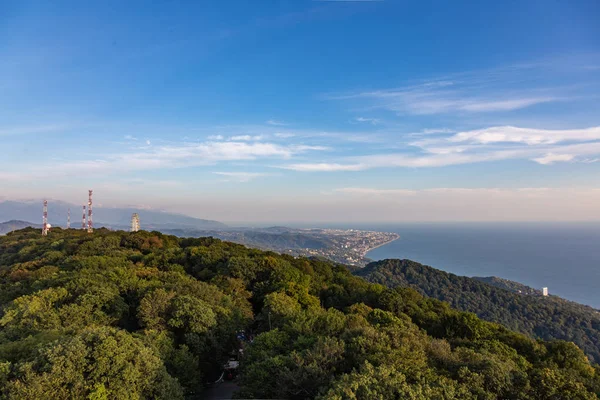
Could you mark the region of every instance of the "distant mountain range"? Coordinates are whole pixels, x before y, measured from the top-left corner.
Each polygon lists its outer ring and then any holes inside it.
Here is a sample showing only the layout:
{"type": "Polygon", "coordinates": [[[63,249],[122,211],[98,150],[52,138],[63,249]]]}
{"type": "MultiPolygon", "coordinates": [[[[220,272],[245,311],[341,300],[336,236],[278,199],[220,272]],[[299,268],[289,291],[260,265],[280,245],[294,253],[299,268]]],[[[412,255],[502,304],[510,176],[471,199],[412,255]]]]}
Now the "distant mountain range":
{"type": "MultiPolygon", "coordinates": [[[[131,216],[134,212],[139,214],[142,228],[146,230],[163,229],[189,229],[210,230],[215,229],[219,230],[229,228],[226,224],[216,221],[195,218],[179,214],[160,211],[131,208],[110,208],[94,206],[94,225],[117,229],[127,229],[130,225],[131,216]]],[[[42,201],[0,201],[0,221],[15,220],[41,224],[42,216],[42,201]]],[[[71,227],[81,227],[82,206],[60,201],[49,201],[48,208],[48,222],[54,226],[65,227],[67,220],[67,210],[71,208],[71,227]]]]}
{"type": "Polygon", "coordinates": [[[41,224],[37,225],[30,222],[17,220],[12,220],[5,222],[0,222],[0,235],[3,235],[12,231],[21,229],[29,227],[35,227],[41,229],[42,225],[41,224]]]}

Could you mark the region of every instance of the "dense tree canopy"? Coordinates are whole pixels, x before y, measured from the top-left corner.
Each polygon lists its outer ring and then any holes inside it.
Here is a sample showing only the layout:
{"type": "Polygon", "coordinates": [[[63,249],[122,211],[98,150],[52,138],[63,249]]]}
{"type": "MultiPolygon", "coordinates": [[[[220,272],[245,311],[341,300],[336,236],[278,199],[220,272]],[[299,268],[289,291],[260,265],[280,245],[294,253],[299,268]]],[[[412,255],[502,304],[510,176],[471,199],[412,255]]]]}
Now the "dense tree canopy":
{"type": "MultiPolygon", "coordinates": [[[[357,270],[355,274],[375,283],[391,287],[410,287],[427,296],[448,302],[453,307],[459,310],[472,312],[484,320],[500,323],[512,329],[529,335],[533,337],[547,340],[558,339],[575,342],[596,363],[600,363],[600,312],[590,307],[565,300],[554,296],[544,297],[533,294],[520,294],[484,283],[478,279],[459,276],[442,271],[408,260],[385,260],[369,264],[365,269],[357,270]]],[[[510,287],[511,282],[504,281],[502,287],[510,287]]]]}
{"type": "Polygon", "coordinates": [[[101,229],[90,235],[82,231],[55,229],[45,238],[35,229],[24,229],[0,238],[0,399],[73,399],[150,398],[174,399],[201,392],[205,383],[216,379],[230,353],[241,346],[236,334],[242,330],[255,334],[254,342],[243,345],[239,398],[336,399],[597,399],[600,392],[600,372],[573,343],[536,341],[497,324],[482,321],[473,314],[456,311],[446,303],[425,297],[409,288],[388,289],[351,275],[346,267],[321,260],[283,256],[209,238],[180,239],[155,232],[112,232],[101,229]]]}

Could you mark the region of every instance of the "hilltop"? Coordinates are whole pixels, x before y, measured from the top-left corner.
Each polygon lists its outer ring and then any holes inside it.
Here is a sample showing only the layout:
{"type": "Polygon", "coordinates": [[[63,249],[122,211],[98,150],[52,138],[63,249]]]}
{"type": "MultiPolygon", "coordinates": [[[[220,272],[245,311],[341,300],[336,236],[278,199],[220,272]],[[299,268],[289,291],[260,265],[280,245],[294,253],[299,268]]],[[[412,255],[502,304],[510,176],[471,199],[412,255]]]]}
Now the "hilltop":
{"type": "Polygon", "coordinates": [[[543,297],[540,292],[518,283],[493,277],[487,278],[472,278],[459,276],[408,260],[385,260],[369,264],[366,268],[355,271],[355,275],[363,277],[369,281],[391,287],[410,287],[427,296],[447,302],[457,309],[474,313],[484,320],[500,323],[510,328],[536,338],[549,340],[556,339],[572,341],[582,348],[592,360],[600,363],[600,311],[588,306],[583,305],[554,296],[543,297]]]}
{"type": "Polygon", "coordinates": [[[525,399],[598,399],[600,388],[600,367],[592,364],[575,344],[561,341],[537,341],[497,324],[483,321],[471,313],[454,310],[447,303],[428,298],[409,288],[389,289],[352,275],[345,266],[321,260],[275,254],[211,238],[180,238],[155,232],[115,232],[100,228],[91,235],[79,230],[55,229],[44,238],[37,229],[28,228],[0,237],[0,396],[9,399],[135,398],[182,399],[186,393],[201,396],[204,385],[218,378],[231,353],[242,354],[238,381],[241,398],[325,399],[525,399]]]}

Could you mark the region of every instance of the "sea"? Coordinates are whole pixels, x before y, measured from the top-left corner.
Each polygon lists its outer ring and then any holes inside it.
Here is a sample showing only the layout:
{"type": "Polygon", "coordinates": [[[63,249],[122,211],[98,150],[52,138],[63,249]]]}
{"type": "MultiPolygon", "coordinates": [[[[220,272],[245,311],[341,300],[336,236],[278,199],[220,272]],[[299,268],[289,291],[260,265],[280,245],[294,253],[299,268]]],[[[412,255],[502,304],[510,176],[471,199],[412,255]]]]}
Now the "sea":
{"type": "Polygon", "coordinates": [[[438,223],[380,224],[329,225],[330,228],[349,228],[393,232],[400,234],[400,239],[368,252],[367,257],[376,260],[392,258],[413,260],[454,274],[466,276],[495,276],[519,282],[537,289],[548,287],[549,293],[600,309],[600,223],[555,223],[438,223]]]}
{"type": "Polygon", "coordinates": [[[374,260],[393,258],[407,258],[457,275],[472,276],[495,276],[519,282],[537,289],[548,287],[549,293],[600,309],[600,223],[537,223],[517,224],[503,223],[489,224],[475,223],[461,224],[434,224],[372,225],[369,230],[396,232],[400,235],[400,239],[370,251],[366,256],[374,260]]]}

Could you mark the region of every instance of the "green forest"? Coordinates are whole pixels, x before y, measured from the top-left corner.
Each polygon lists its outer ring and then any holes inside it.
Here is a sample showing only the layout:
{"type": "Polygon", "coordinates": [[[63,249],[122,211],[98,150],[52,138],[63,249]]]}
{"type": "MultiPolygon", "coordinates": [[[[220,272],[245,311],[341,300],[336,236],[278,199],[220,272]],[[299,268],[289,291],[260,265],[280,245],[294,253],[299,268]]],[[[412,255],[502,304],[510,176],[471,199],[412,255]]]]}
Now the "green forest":
{"type": "Polygon", "coordinates": [[[257,250],[210,238],[179,238],[155,232],[115,232],[99,228],[92,235],[78,230],[54,229],[44,238],[37,229],[25,229],[0,237],[0,399],[181,399],[192,395],[200,399],[206,384],[218,378],[231,353],[245,347],[240,362],[238,398],[319,399],[597,399],[600,394],[600,366],[590,363],[584,352],[571,342],[536,340],[496,323],[484,321],[472,313],[455,310],[449,304],[404,287],[388,288],[353,275],[347,267],[322,260],[299,258],[257,250]],[[242,330],[254,341],[241,344],[238,336],[242,330]]]}
{"type": "Polygon", "coordinates": [[[514,330],[527,334],[532,337],[548,340],[559,339],[573,342],[583,349],[593,362],[600,363],[600,312],[590,307],[552,296],[547,297],[520,294],[484,283],[477,278],[462,277],[442,271],[408,260],[384,260],[372,264],[363,269],[356,271],[356,275],[361,276],[372,282],[391,287],[412,287],[424,295],[447,302],[457,310],[474,312],[484,320],[500,323],[514,330]]]}

